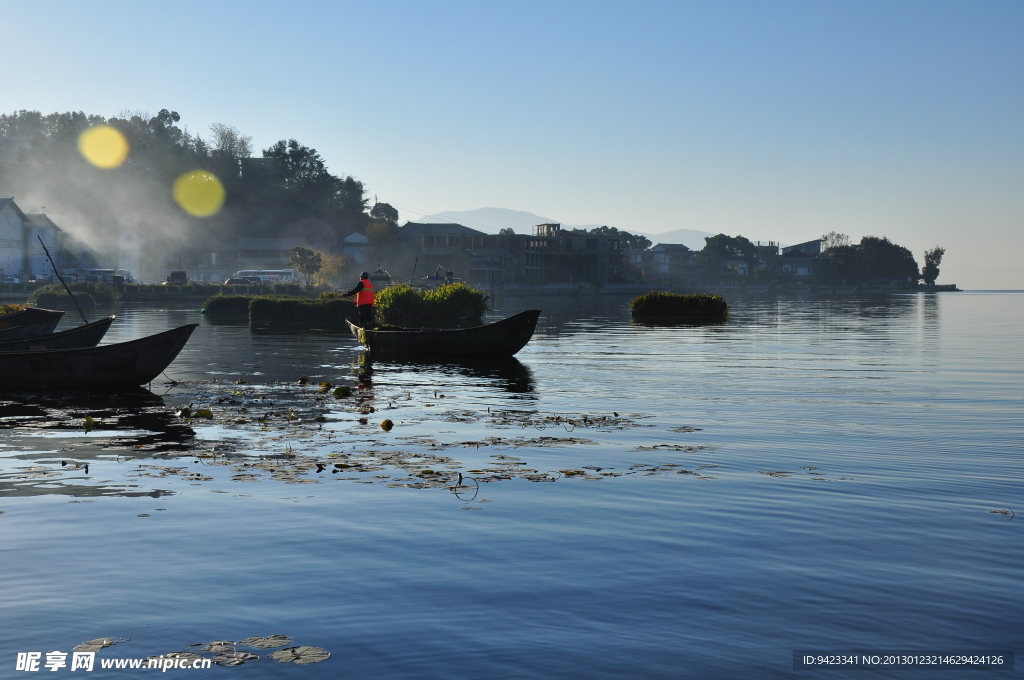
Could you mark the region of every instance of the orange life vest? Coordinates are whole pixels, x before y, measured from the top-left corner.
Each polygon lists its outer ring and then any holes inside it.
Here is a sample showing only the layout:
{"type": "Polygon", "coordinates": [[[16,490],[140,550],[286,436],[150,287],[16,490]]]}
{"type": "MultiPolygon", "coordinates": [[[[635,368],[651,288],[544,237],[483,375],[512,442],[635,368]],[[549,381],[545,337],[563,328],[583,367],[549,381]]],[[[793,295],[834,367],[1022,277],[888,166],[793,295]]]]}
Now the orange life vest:
{"type": "Polygon", "coordinates": [[[375,298],[373,286],[369,279],[362,280],[363,288],[356,293],[356,306],[369,305],[373,305],[375,298]]]}

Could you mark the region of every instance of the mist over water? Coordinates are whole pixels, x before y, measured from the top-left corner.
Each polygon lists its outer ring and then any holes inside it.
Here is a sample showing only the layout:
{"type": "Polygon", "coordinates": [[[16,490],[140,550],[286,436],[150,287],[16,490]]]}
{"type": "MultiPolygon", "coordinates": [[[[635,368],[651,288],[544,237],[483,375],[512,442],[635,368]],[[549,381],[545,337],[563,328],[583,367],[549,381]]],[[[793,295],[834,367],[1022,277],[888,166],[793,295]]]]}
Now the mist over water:
{"type": "Polygon", "coordinates": [[[338,239],[370,223],[363,184],[352,177],[331,175],[317,151],[293,140],[282,140],[257,155],[248,136],[228,124],[215,123],[205,135],[190,131],[177,112],[163,109],[153,116],[146,112],[123,112],[111,118],[77,112],[42,114],[30,110],[0,115],[0,196],[13,196],[24,211],[45,212],[73,239],[67,246],[73,255],[87,259],[92,256],[108,266],[137,262],[144,278],[162,280],[170,267],[209,268],[218,240],[230,241],[240,236],[305,238],[335,246],[338,239]]]}

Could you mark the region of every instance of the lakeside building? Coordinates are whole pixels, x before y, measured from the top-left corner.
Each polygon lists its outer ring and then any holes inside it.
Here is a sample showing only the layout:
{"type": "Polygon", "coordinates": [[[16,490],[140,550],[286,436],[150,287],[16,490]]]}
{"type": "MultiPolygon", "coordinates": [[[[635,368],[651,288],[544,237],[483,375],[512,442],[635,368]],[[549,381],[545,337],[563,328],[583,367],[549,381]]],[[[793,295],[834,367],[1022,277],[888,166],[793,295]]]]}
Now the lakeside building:
{"type": "Polygon", "coordinates": [[[331,252],[336,252],[340,249],[338,243],[328,242],[314,242],[304,237],[282,238],[254,238],[242,237],[232,241],[217,241],[210,255],[209,267],[234,271],[244,269],[265,269],[274,270],[288,268],[293,248],[303,247],[331,252]]]}
{"type": "Polygon", "coordinates": [[[51,254],[59,263],[63,248],[64,235],[62,230],[44,213],[25,213],[16,203],[13,197],[0,198],[0,279],[15,277],[23,282],[38,277],[48,277],[52,270],[42,247],[39,243],[40,237],[51,254]]]}
{"type": "Polygon", "coordinates": [[[517,285],[580,284],[600,285],[622,281],[626,256],[619,239],[610,237],[580,235],[562,231],[560,224],[537,224],[533,234],[504,234],[492,235],[455,223],[429,224],[408,222],[399,229],[398,237],[416,252],[419,273],[431,270],[437,265],[462,274],[471,285],[482,287],[517,285]]]}
{"type": "Polygon", "coordinates": [[[781,248],[783,257],[789,253],[798,252],[810,257],[815,257],[822,254],[822,249],[823,239],[816,239],[809,241],[781,248]]]}
{"type": "Polygon", "coordinates": [[[366,262],[369,256],[369,240],[364,234],[357,231],[354,231],[342,239],[341,244],[341,251],[344,255],[361,264],[366,262]]]}
{"type": "Polygon", "coordinates": [[[670,283],[694,280],[698,274],[693,250],[682,244],[658,243],[646,250],[635,251],[630,254],[630,258],[634,265],[640,267],[643,277],[651,282],[670,283]]]}

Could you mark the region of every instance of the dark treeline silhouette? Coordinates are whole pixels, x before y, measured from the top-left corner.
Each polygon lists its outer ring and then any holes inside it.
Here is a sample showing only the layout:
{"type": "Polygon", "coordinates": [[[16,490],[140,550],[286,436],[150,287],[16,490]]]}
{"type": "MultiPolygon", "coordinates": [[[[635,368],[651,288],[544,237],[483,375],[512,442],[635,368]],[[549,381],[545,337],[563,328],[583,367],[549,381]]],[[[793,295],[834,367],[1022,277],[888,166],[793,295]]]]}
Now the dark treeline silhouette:
{"type": "Polygon", "coordinates": [[[884,237],[864,236],[859,244],[835,245],[824,250],[819,268],[821,281],[831,284],[859,284],[871,281],[884,280],[893,280],[915,282],[921,278],[916,260],[910,250],[894,243],[884,237]]]}
{"type": "Polygon", "coordinates": [[[921,271],[910,250],[891,241],[886,237],[864,236],[859,243],[852,243],[847,235],[832,232],[821,237],[819,251],[803,252],[778,253],[777,245],[758,246],[745,237],[720,234],[705,239],[705,247],[693,254],[694,274],[709,282],[735,281],[738,271],[734,264],[745,263],[747,276],[759,283],[785,283],[795,281],[799,267],[786,264],[805,265],[807,275],[815,282],[827,285],[859,285],[882,282],[898,282],[913,284],[920,280],[932,285],[939,274],[939,265],[945,250],[937,247],[925,253],[925,266],[921,271]]]}

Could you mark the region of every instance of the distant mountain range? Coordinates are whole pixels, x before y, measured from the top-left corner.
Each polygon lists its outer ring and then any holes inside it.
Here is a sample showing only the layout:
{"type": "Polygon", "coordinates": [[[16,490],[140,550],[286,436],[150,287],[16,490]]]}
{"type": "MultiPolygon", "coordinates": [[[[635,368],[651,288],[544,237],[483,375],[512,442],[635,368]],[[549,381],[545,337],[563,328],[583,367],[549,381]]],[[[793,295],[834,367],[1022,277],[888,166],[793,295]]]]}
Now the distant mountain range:
{"type": "MultiPolygon", "coordinates": [[[[570,229],[574,228],[591,229],[603,225],[595,224],[567,224],[555,219],[534,214],[530,212],[501,208],[480,208],[475,210],[457,211],[446,211],[433,215],[421,217],[411,221],[425,223],[458,223],[491,234],[497,234],[501,229],[510,228],[519,233],[532,233],[534,225],[545,223],[561,223],[563,228],[570,229]]],[[[689,229],[678,229],[659,234],[624,229],[629,232],[643,235],[651,239],[652,243],[681,243],[692,249],[700,249],[704,247],[704,238],[714,235],[708,232],[689,229]]]]}

